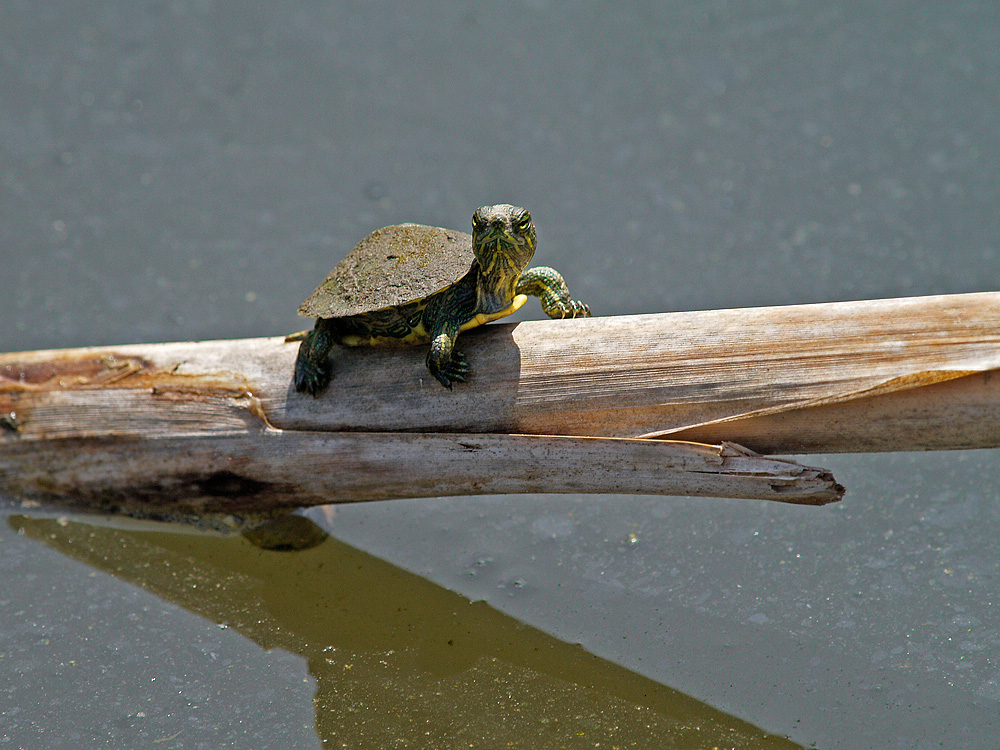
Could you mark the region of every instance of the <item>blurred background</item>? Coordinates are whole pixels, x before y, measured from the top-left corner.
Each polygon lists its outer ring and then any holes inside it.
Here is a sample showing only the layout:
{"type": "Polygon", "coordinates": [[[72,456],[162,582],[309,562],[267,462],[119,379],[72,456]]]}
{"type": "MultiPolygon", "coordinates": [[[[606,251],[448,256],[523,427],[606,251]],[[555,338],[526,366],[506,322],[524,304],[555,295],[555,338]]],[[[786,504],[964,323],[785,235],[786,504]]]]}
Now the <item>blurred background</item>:
{"type": "MultiPolygon", "coordinates": [[[[574,3],[540,0],[471,4],[174,0],[56,4],[0,0],[0,351],[281,334],[305,327],[296,306],[359,239],[381,225],[412,221],[466,230],[477,205],[509,201],[530,208],[540,235],[536,262],[555,265],[598,316],[997,290],[1000,14],[994,2],[818,1],[574,3]]],[[[0,743],[15,747],[320,747],[580,746],[663,747],[992,747],[999,728],[1000,664],[997,452],[814,457],[849,488],[843,504],[816,510],[733,500],[640,497],[514,496],[359,504],[309,516],[334,538],[306,553],[266,553],[241,541],[99,529],[10,514],[0,531],[0,666],[14,678],[0,694],[0,743]],[[448,655],[462,632],[476,634],[460,657],[448,655]],[[372,570],[370,577],[335,579],[334,570],[372,570]]],[[[519,316],[542,317],[532,303],[519,316]]]]}

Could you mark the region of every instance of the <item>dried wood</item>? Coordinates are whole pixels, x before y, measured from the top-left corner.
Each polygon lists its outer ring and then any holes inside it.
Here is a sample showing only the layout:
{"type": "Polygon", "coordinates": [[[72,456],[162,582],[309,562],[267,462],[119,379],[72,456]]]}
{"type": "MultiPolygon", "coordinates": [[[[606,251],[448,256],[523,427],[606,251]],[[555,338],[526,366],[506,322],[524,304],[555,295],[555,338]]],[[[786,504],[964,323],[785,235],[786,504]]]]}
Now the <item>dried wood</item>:
{"type": "Polygon", "coordinates": [[[685,442],[539,436],[402,433],[312,433],[264,429],[254,432],[154,439],[122,438],[51,441],[41,449],[28,443],[0,448],[0,485],[5,491],[32,502],[72,509],[177,521],[222,516],[241,518],[263,516],[299,507],[342,502],[435,496],[533,492],[658,494],[755,498],[816,506],[839,500],[844,492],[827,471],[776,458],[764,458],[733,445],[711,446],[685,442]]]}
{"type": "Polygon", "coordinates": [[[787,462],[778,465],[722,444],[734,440],[756,451],[777,453],[996,447],[1000,442],[1000,400],[992,373],[1000,367],[1000,292],[932,297],[493,325],[465,333],[459,341],[474,369],[471,381],[446,392],[426,372],[421,348],[337,350],[333,385],[319,400],[295,393],[289,384],[297,345],[278,338],[107,347],[0,354],[0,490],[45,499],[76,496],[113,505],[131,496],[167,503],[171,485],[194,512],[211,506],[227,509],[259,481],[264,504],[281,505],[269,482],[292,504],[484,492],[638,492],[756,497],[821,503],[838,495],[830,475],[787,462]],[[791,491],[787,478],[797,472],[804,485],[791,491]],[[665,437],[715,444],[663,443],[665,437]],[[704,469],[728,464],[735,472],[704,469]]]}

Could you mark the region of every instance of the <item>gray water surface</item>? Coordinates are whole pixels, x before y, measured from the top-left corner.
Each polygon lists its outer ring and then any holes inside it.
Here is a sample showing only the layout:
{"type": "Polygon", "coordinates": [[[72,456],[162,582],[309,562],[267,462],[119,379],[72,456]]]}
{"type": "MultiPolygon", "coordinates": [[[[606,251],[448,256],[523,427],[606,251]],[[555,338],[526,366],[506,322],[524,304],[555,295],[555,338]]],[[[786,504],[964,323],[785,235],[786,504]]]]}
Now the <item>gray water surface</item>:
{"type": "MultiPolygon", "coordinates": [[[[475,206],[503,201],[529,206],[539,231],[538,261],[562,269],[576,295],[602,315],[997,290],[1000,16],[993,2],[707,2],[423,4],[169,1],[50,4],[3,0],[0,9],[0,350],[274,335],[300,329],[295,307],[355,242],[376,227],[409,220],[467,230],[475,206]]],[[[0,669],[12,679],[0,691],[0,747],[316,747],[326,740],[364,747],[363,716],[388,746],[417,747],[492,740],[539,747],[614,741],[613,716],[636,746],[701,747],[707,736],[679,732],[703,720],[714,742],[744,747],[906,748],[995,747],[1000,681],[998,452],[985,452],[814,457],[849,488],[841,505],[818,509],[710,499],[548,496],[441,499],[352,506],[316,518],[333,536],[322,555],[349,548],[402,591],[440,603],[419,625],[430,639],[444,611],[471,609],[477,634],[515,633],[518,620],[549,658],[532,660],[515,647],[473,648],[451,672],[418,661],[422,646],[350,640],[305,609],[323,597],[301,563],[254,562],[255,548],[222,540],[183,543],[131,532],[120,537],[12,515],[1,529],[0,669]],[[399,700],[374,704],[361,692],[328,711],[330,691],[382,684],[399,700]],[[366,680],[345,678],[348,662],[322,652],[349,642],[366,680]],[[473,694],[490,721],[448,711],[473,694]],[[572,716],[584,717],[578,733],[538,733],[572,716]],[[382,660],[395,677],[379,684],[382,660]]],[[[370,629],[357,603],[337,615],[370,629]]]]}

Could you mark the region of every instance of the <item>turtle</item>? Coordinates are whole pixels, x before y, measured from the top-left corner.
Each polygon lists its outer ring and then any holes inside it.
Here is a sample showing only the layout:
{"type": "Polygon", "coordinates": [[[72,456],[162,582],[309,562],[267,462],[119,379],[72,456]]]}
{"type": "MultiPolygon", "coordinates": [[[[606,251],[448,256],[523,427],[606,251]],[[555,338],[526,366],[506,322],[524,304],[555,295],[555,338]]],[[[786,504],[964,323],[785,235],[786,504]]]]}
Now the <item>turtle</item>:
{"type": "Polygon", "coordinates": [[[535,253],[536,233],[529,211],[510,204],[479,207],[472,216],[472,235],[458,231],[412,223],[389,226],[372,232],[353,249],[299,307],[300,316],[317,318],[312,330],[288,337],[301,341],[294,369],[295,390],[317,397],[332,381],[331,351],[334,346],[400,346],[430,343],[426,364],[432,376],[449,391],[455,382],[465,382],[470,372],[468,361],[454,346],[460,332],[511,314],[525,304],[528,294],[539,298],[544,312],[552,318],[590,317],[590,306],[572,299],[563,277],[550,267],[526,268],[535,253]]]}

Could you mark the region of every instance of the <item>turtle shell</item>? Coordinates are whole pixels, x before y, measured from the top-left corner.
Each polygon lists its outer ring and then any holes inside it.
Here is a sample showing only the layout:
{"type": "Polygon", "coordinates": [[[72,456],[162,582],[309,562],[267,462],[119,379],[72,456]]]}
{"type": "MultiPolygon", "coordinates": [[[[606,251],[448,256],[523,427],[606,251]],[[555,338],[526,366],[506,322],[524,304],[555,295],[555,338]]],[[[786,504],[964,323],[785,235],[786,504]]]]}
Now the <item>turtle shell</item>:
{"type": "Polygon", "coordinates": [[[418,300],[453,284],[469,271],[474,259],[471,235],[453,230],[410,223],[385,227],[370,234],[353,249],[302,304],[298,311],[301,316],[319,318],[338,318],[362,314],[418,300]]]}

